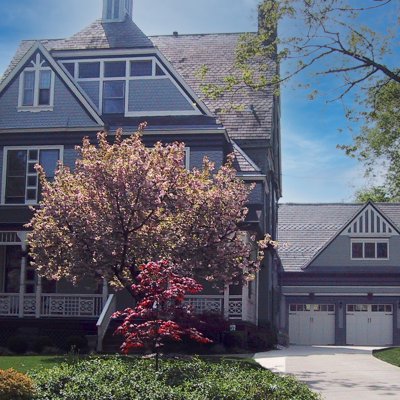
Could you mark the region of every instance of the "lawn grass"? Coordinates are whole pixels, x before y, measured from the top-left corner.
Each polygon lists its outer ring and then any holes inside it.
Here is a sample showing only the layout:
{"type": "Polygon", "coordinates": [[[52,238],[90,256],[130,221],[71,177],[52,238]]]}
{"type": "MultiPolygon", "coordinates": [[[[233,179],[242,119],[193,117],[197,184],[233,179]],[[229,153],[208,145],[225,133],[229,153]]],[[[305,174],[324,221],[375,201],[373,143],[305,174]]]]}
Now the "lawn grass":
{"type": "Polygon", "coordinates": [[[377,358],[381,360],[399,367],[400,365],[400,347],[395,347],[397,348],[391,348],[380,350],[374,350],[373,355],[377,358]]]}
{"type": "Polygon", "coordinates": [[[20,372],[25,372],[43,369],[52,367],[63,362],[67,361],[67,357],[56,355],[56,356],[34,355],[36,356],[0,356],[0,369],[4,369],[3,370],[11,368],[20,372]]]}

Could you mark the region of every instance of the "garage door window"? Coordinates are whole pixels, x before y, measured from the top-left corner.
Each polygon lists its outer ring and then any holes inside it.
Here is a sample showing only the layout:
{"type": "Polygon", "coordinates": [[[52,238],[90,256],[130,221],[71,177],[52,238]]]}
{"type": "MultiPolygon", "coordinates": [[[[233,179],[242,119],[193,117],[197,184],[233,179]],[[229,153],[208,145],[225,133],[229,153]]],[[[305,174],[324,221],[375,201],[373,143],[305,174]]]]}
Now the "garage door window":
{"type": "Polygon", "coordinates": [[[332,304],[315,304],[314,307],[314,311],[319,312],[332,312],[335,310],[335,306],[332,304]]]}
{"type": "Polygon", "coordinates": [[[347,305],[347,311],[350,312],[367,312],[368,310],[368,305],[366,304],[351,304],[347,305]]]}
{"type": "Polygon", "coordinates": [[[382,305],[372,305],[371,307],[371,311],[374,312],[383,312],[392,313],[392,305],[384,304],[380,304],[382,305]]]}

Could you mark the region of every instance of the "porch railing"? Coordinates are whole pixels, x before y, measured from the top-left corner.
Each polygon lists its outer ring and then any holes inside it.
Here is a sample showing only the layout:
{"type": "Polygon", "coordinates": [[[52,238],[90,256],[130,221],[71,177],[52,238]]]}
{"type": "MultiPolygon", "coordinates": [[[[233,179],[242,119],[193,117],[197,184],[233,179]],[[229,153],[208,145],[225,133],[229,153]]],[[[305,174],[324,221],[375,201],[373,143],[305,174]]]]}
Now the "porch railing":
{"type": "MultiPolygon", "coordinates": [[[[190,295],[186,297],[185,302],[193,308],[194,312],[200,314],[204,312],[214,312],[223,315],[225,310],[224,305],[224,295],[190,295]]],[[[242,295],[230,295],[227,309],[229,314],[224,316],[230,319],[242,319],[242,295]]]]}
{"type": "Polygon", "coordinates": [[[0,294],[0,316],[57,317],[99,317],[103,308],[103,300],[102,295],[88,294],[41,294],[39,298],[34,294],[25,294],[23,297],[22,311],[20,308],[20,303],[19,294],[0,294]]]}
{"type": "Polygon", "coordinates": [[[0,316],[18,316],[19,314],[19,294],[0,294],[0,316]]]}

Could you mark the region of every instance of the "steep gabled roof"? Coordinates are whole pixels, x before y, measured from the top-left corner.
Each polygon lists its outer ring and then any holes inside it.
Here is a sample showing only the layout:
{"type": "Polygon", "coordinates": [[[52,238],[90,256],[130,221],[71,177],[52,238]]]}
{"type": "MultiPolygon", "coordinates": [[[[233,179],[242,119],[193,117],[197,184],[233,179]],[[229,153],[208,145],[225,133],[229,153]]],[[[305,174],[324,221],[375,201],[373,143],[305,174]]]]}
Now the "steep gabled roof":
{"type": "MultiPolygon", "coordinates": [[[[221,83],[225,76],[234,72],[234,66],[236,47],[241,33],[221,33],[219,34],[176,35],[166,36],[150,36],[153,42],[192,88],[203,100],[212,113],[217,114],[223,124],[227,129],[230,137],[236,141],[247,140],[257,140],[264,141],[270,138],[272,126],[273,95],[270,89],[263,91],[256,91],[249,89],[243,89],[231,94],[227,93],[222,98],[215,100],[205,98],[200,86],[205,83],[221,83]],[[198,73],[203,66],[207,67],[208,71],[203,81],[198,73]],[[243,111],[231,110],[231,104],[240,104],[243,111]]],[[[275,71],[275,64],[270,61],[270,68],[267,74],[273,75],[275,71]]]]}
{"type": "Polygon", "coordinates": [[[3,91],[20,71],[32,55],[37,51],[43,55],[49,64],[52,70],[61,78],[63,82],[76,97],[85,110],[99,127],[103,127],[104,123],[92,104],[85,94],[81,92],[77,86],[63,70],[40,41],[33,41],[31,45],[20,58],[8,75],[0,82],[0,93],[3,91]]]}
{"type": "MultiPolygon", "coordinates": [[[[241,146],[243,142],[249,141],[265,144],[270,139],[273,121],[273,94],[271,88],[263,91],[255,91],[248,88],[226,95],[217,100],[205,99],[200,86],[205,83],[221,83],[225,76],[233,72],[236,46],[241,34],[237,33],[155,36],[148,38],[128,17],[123,23],[102,23],[100,19],[76,34],[67,39],[41,40],[41,44],[51,53],[54,50],[90,50],[136,48],[141,49],[157,47],[199,98],[203,99],[205,104],[212,113],[218,116],[219,120],[227,130],[229,136],[241,146]],[[199,77],[198,72],[204,65],[209,69],[204,81],[199,77]],[[232,110],[231,104],[238,104],[242,107],[240,111],[232,110]]],[[[4,75],[3,80],[8,76],[35,41],[23,41],[17,51],[4,75]]],[[[270,69],[267,74],[273,75],[276,69],[275,63],[269,61],[270,69]]]]}
{"type": "Polygon", "coordinates": [[[146,48],[153,47],[153,44],[150,40],[130,18],[126,18],[124,22],[110,23],[97,20],[87,27],[70,37],[55,44],[54,50],[71,50],[94,49],[138,48],[146,48]]]}
{"type": "MultiPolygon", "coordinates": [[[[339,204],[280,204],[278,218],[278,239],[280,246],[278,250],[279,254],[284,270],[290,272],[301,272],[321,250],[350,223],[359,212],[364,209],[365,205],[352,203],[349,204],[341,203],[339,204]]],[[[400,227],[400,203],[374,203],[376,209],[389,219],[397,228],[400,227]]]]}

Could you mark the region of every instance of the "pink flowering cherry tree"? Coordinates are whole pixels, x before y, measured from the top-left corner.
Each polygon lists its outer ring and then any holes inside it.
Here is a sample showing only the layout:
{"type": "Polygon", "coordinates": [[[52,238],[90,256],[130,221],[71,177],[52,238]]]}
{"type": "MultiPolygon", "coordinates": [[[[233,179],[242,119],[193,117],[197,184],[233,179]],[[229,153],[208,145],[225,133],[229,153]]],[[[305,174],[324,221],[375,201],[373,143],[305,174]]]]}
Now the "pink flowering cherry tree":
{"type": "Polygon", "coordinates": [[[46,180],[43,169],[38,166],[42,189],[42,199],[29,225],[32,230],[28,236],[30,251],[34,265],[41,276],[57,280],[64,278],[76,283],[85,278],[104,279],[116,288],[125,288],[136,299],[138,293],[131,287],[136,281],[140,265],[164,259],[179,267],[181,276],[202,278],[226,284],[251,276],[257,270],[265,248],[272,243],[269,237],[259,243],[259,250],[256,257],[251,258],[252,246],[241,240],[239,226],[245,219],[247,211],[245,207],[251,187],[237,178],[232,163],[232,157],[219,169],[215,171],[214,164],[205,158],[201,169],[187,170],[184,165],[184,143],[165,144],[157,143],[150,149],[143,144],[141,131],[127,138],[123,138],[122,131],[117,131],[115,138],[111,144],[105,132],[98,133],[98,145],[91,144],[88,138],[84,138],[82,146],[76,148],[78,156],[73,170],[60,164],[51,183],[46,180]]]}
{"type": "Polygon", "coordinates": [[[125,321],[116,329],[116,334],[123,335],[124,339],[121,349],[123,353],[129,353],[132,349],[146,346],[151,346],[152,351],[156,354],[156,370],[158,370],[160,349],[166,340],[175,341],[181,341],[184,336],[201,343],[208,343],[212,342],[196,329],[189,326],[194,319],[190,307],[184,304],[185,294],[197,294],[204,288],[193,279],[181,276],[177,271],[177,267],[164,260],[159,262],[152,262],[139,266],[139,273],[136,278],[136,282],[130,288],[138,300],[134,308],[128,308],[121,312],[115,312],[114,317],[123,317],[125,321]]]}

